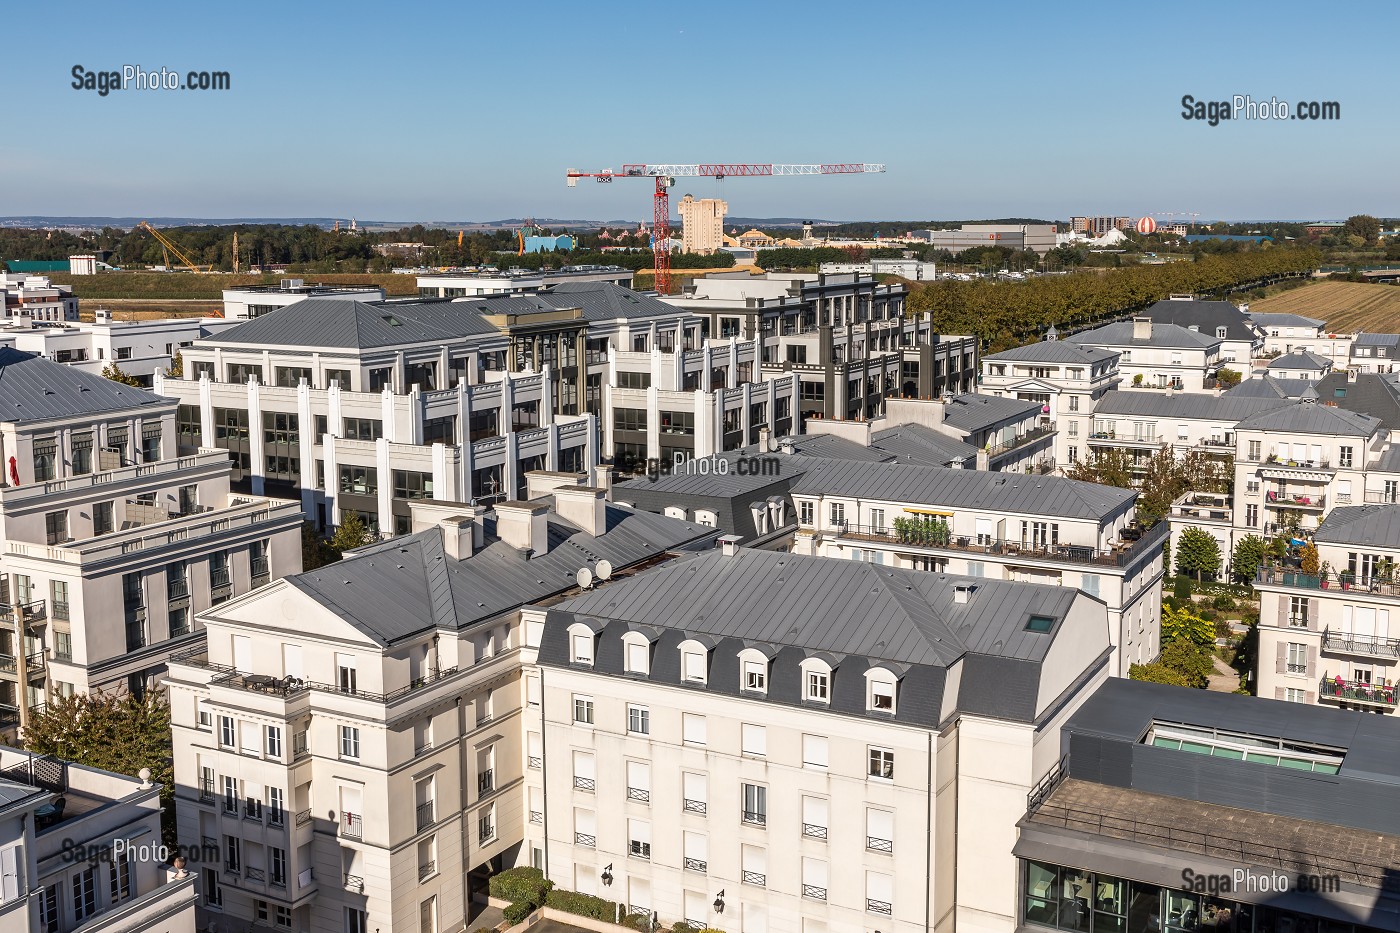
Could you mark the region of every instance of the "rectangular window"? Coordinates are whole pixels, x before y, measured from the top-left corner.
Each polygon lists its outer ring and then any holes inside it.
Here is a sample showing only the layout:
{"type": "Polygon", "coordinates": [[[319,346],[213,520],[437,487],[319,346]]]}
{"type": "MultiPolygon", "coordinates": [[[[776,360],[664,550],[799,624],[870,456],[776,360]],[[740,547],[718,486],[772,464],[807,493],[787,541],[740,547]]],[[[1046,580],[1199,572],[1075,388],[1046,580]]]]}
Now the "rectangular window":
{"type": "Polygon", "coordinates": [[[706,720],[703,715],[691,713],[682,713],[683,733],[683,743],[702,746],[707,744],[707,735],[706,720]]]}
{"type": "Polygon", "coordinates": [[[1351,446],[1343,446],[1340,448],[1339,467],[1350,468],[1353,466],[1354,458],[1354,448],[1351,446]]]}
{"type": "Polygon", "coordinates": [[[761,757],[766,755],[766,730],[765,726],[745,723],[741,730],[741,738],[742,754],[761,757]]]}
{"type": "Polygon", "coordinates": [[[358,466],[341,466],[339,472],[339,492],[357,495],[373,496],[378,494],[377,471],[376,467],[358,466]]]}
{"type": "Polygon", "coordinates": [[[574,722],[582,724],[593,725],[595,721],[594,701],[592,697],[576,695],[573,698],[574,722]]]}
{"type": "Polygon", "coordinates": [[[829,511],[831,524],[838,527],[844,525],[845,521],[845,514],[844,503],[838,502],[832,502],[829,511]]]}
{"type": "Polygon", "coordinates": [[[593,660],[594,639],[592,635],[581,633],[574,633],[570,639],[572,650],[573,662],[578,663],[591,664],[593,660]]]}
{"type": "Polygon", "coordinates": [[[1300,643],[1288,643],[1287,650],[1287,673],[1303,674],[1307,673],[1307,645],[1300,643]]]}
{"type": "Polygon", "coordinates": [[[828,740],[826,736],[803,734],[802,739],[803,766],[814,768],[828,768],[828,740]]]}
{"type": "Polygon", "coordinates": [[[633,734],[646,735],[650,733],[650,716],[648,707],[629,704],[627,709],[628,723],[628,732],[633,734]]]}
{"type": "Polygon", "coordinates": [[[1308,613],[1308,597],[1291,596],[1290,601],[1288,622],[1291,627],[1307,628],[1309,622],[1308,613]]]}
{"type": "Polygon", "coordinates": [[[273,758],[280,758],[282,755],[282,732],[280,727],[271,725],[266,726],[266,756],[273,758]]]}
{"type": "Polygon", "coordinates": [[[114,530],[114,504],[110,501],[93,503],[93,535],[102,535],[110,533],[114,530]]]}
{"type": "Polygon", "coordinates": [[[813,525],[814,519],[814,503],[807,500],[800,500],[798,503],[800,524],[804,526],[809,526],[813,525]]]}
{"type": "Polygon", "coordinates": [[[744,679],[743,683],[744,689],[761,692],[765,692],[767,684],[767,673],[768,665],[765,661],[748,660],[744,662],[744,679]]]}
{"type": "Polygon", "coordinates": [[[90,867],[72,876],[71,880],[73,911],[73,918],[75,922],[81,922],[94,915],[97,909],[96,880],[96,872],[95,868],[90,867]]]}
{"type": "Polygon", "coordinates": [[[92,472],[93,433],[89,432],[79,434],[74,434],[71,438],[71,470],[74,475],[84,475],[92,472]]]}
{"type": "Polygon", "coordinates": [[[51,437],[34,440],[32,449],[34,474],[35,481],[44,481],[56,479],[57,443],[55,439],[51,437]]]}
{"type": "Polygon", "coordinates": [[[63,543],[69,540],[68,531],[68,515],[66,510],[47,513],[45,517],[47,545],[54,545],[63,543]]]}
{"type": "Polygon", "coordinates": [[[1257,440],[1252,440],[1248,442],[1248,452],[1247,459],[1250,461],[1259,461],[1261,456],[1261,448],[1262,442],[1257,440]]]}
{"type": "Polygon", "coordinates": [[[235,722],[232,717],[224,716],[219,716],[220,728],[220,743],[221,747],[233,748],[236,744],[236,737],[235,722]]]}
{"type": "Polygon", "coordinates": [[[872,777],[883,779],[892,780],[894,775],[894,755],[892,750],[871,746],[868,751],[868,774],[872,777]]]}
{"type": "Polygon", "coordinates": [[[372,441],[377,440],[383,436],[383,421],[378,419],[368,419],[345,417],[343,421],[343,435],[346,439],[372,441]]]}
{"type": "Polygon", "coordinates": [[[766,787],[762,785],[743,783],[742,788],[742,798],[743,804],[742,821],[751,825],[766,826],[766,787]]]}
{"type": "Polygon", "coordinates": [[[360,735],[359,728],[341,725],[340,730],[340,754],[342,758],[358,759],[360,755],[360,735]]]}

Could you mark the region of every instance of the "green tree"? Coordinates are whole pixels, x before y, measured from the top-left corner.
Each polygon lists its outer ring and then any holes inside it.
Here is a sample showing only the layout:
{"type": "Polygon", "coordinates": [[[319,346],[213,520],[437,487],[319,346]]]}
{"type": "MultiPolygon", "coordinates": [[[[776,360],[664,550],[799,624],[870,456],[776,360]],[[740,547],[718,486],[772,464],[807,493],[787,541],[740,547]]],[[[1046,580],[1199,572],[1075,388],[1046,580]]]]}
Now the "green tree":
{"type": "Polygon", "coordinates": [[[159,691],[151,690],[140,696],[129,693],[76,693],[67,697],[59,697],[47,704],[43,711],[34,713],[24,735],[24,747],[31,751],[134,777],[144,768],[150,770],[151,779],[161,785],[162,832],[166,845],[175,844],[173,755],[169,703],[159,691]]]}
{"type": "Polygon", "coordinates": [[[1216,538],[1208,532],[1196,526],[1191,526],[1184,530],[1179,538],[1176,557],[1178,572],[1184,574],[1193,574],[1198,581],[1203,579],[1205,575],[1218,573],[1221,565],[1220,547],[1216,538]]]}
{"type": "Polygon", "coordinates": [[[141,384],[134,376],[129,375],[122,370],[115,361],[112,361],[102,370],[101,375],[109,380],[123,384],[140,388],[141,384]]]}
{"type": "Polygon", "coordinates": [[[1239,385],[1243,377],[1239,371],[1227,367],[1218,371],[1216,378],[1220,385],[1227,388],[1233,387],[1239,385]]]}
{"type": "Polygon", "coordinates": [[[1066,476],[1072,479],[1121,488],[1131,488],[1134,480],[1132,469],[1132,455],[1122,448],[1090,448],[1089,455],[1084,459],[1073,464],[1066,472],[1066,476]]]}
{"type": "Polygon", "coordinates": [[[1265,562],[1267,543],[1263,538],[1257,535],[1250,534],[1244,536],[1237,541],[1232,553],[1231,574],[1238,582],[1247,583],[1253,581],[1258,569],[1265,562]]]}
{"type": "Polygon", "coordinates": [[[1360,238],[1360,246],[1376,246],[1381,228],[1379,220],[1373,216],[1364,214],[1350,216],[1344,224],[1341,232],[1343,236],[1360,238]]]}
{"type": "Polygon", "coordinates": [[[1210,675],[1214,670],[1213,654],[1210,648],[1197,644],[1188,639],[1181,638],[1165,643],[1159,661],[1162,665],[1182,676],[1188,686],[1196,688],[1205,688],[1208,684],[1210,675]]]}
{"type": "Polygon", "coordinates": [[[173,378],[183,378],[183,360],[182,353],[177,350],[174,354],[169,368],[165,374],[173,378]]]}
{"type": "Polygon", "coordinates": [[[368,544],[373,540],[370,531],[358,512],[347,510],[342,513],[341,524],[336,528],[329,545],[341,554],[347,551],[362,547],[368,544]]]}
{"type": "Polygon", "coordinates": [[[1215,636],[1214,624],[1196,613],[1190,608],[1184,606],[1179,608],[1163,607],[1161,614],[1161,638],[1164,645],[1177,641],[1184,641],[1206,647],[1214,645],[1215,636]]]}
{"type": "Polygon", "coordinates": [[[1311,542],[1307,542],[1300,550],[1300,570],[1306,574],[1318,574],[1320,567],[1320,557],[1317,547],[1311,542]]]}
{"type": "Polygon", "coordinates": [[[1129,679],[1182,687],[1189,687],[1190,685],[1184,676],[1159,662],[1147,664],[1134,664],[1130,666],[1129,679]]]}
{"type": "Polygon", "coordinates": [[[312,570],[341,559],[341,553],[329,542],[317,532],[310,522],[304,522],[301,531],[302,541],[303,571],[312,570]]]}

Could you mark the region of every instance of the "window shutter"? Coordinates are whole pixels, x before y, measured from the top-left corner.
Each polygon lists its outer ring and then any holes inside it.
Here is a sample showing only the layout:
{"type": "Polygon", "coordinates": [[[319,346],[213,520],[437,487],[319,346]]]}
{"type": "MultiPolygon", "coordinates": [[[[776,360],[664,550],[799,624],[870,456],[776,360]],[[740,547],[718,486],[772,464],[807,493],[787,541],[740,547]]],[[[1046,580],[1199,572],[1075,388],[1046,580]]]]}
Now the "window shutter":
{"type": "Polygon", "coordinates": [[[1280,674],[1286,673],[1288,643],[1284,641],[1280,641],[1277,646],[1277,665],[1276,672],[1280,674]]]}
{"type": "Polygon", "coordinates": [[[1314,645],[1308,645],[1306,649],[1306,673],[1310,679],[1316,675],[1315,667],[1316,669],[1317,647],[1314,645]]]}
{"type": "Polygon", "coordinates": [[[1288,626],[1289,598],[1285,596],[1277,596],[1277,625],[1281,628],[1285,628],[1288,626]]]}
{"type": "Polygon", "coordinates": [[[1305,700],[1308,705],[1314,705],[1316,702],[1316,693],[1313,691],[1305,691],[1305,700]]]}
{"type": "Polygon", "coordinates": [[[1286,700],[1286,692],[1284,686],[1277,686],[1275,689],[1275,698],[1279,700],[1286,700]]]}
{"type": "Polygon", "coordinates": [[[1308,629],[1311,631],[1318,631],[1320,626],[1320,598],[1313,597],[1308,599],[1308,629]]]}

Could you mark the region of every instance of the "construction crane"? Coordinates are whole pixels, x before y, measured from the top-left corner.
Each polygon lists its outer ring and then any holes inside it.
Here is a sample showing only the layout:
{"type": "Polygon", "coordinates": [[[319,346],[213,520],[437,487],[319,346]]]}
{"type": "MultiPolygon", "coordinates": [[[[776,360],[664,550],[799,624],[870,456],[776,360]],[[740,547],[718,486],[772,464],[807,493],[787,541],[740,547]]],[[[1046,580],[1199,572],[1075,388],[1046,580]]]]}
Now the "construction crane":
{"type": "Polygon", "coordinates": [[[148,222],[143,220],[137,226],[152,234],[162,246],[166,254],[166,261],[167,269],[170,265],[169,258],[172,254],[176,259],[178,264],[195,273],[208,272],[212,271],[212,266],[207,265],[201,266],[197,265],[171,241],[161,233],[148,222]]]}
{"type": "Polygon", "coordinates": [[[655,277],[655,289],[662,294],[670,294],[671,272],[669,210],[669,191],[677,177],[709,177],[719,179],[731,177],[860,174],[886,172],[883,164],[860,163],[806,164],[775,164],[713,163],[709,164],[624,164],[619,172],[608,169],[596,172],[580,172],[571,168],[566,171],[567,186],[576,187],[578,178],[592,178],[601,183],[610,183],[616,178],[653,178],[655,183],[653,202],[653,245],[655,277]]]}

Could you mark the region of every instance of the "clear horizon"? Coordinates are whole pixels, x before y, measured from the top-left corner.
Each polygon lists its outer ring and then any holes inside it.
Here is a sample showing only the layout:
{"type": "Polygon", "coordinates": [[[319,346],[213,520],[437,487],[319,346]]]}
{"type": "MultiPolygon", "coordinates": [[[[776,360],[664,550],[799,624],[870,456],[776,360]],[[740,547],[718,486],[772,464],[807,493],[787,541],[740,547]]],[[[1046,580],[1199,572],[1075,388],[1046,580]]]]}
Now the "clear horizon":
{"type": "Polygon", "coordinates": [[[881,161],[889,172],[873,176],[678,180],[673,196],[722,197],[735,217],[908,220],[1198,212],[1201,220],[1340,219],[1352,214],[1400,215],[1392,165],[1400,105],[1381,80],[1400,9],[1379,3],[1353,4],[1345,14],[1298,3],[1215,5],[1196,3],[1084,13],[1016,3],[989,13],[903,2],[864,17],[835,2],[771,3],[732,16],[687,8],[586,13],[557,2],[532,3],[528,21],[507,9],[435,4],[396,8],[346,2],[334,11],[253,2],[231,11],[156,3],[127,18],[91,3],[58,24],[43,6],[23,5],[6,15],[12,34],[32,37],[28,53],[0,61],[15,118],[0,144],[6,215],[237,218],[351,217],[378,222],[483,222],[514,217],[649,221],[652,186],[644,179],[564,187],[565,168],[595,170],[640,161],[881,161]],[[1201,100],[1337,101],[1342,113],[1336,122],[1183,120],[1185,94],[1201,100]],[[72,70],[119,71],[124,66],[229,72],[227,91],[76,90],[72,70]]]}

